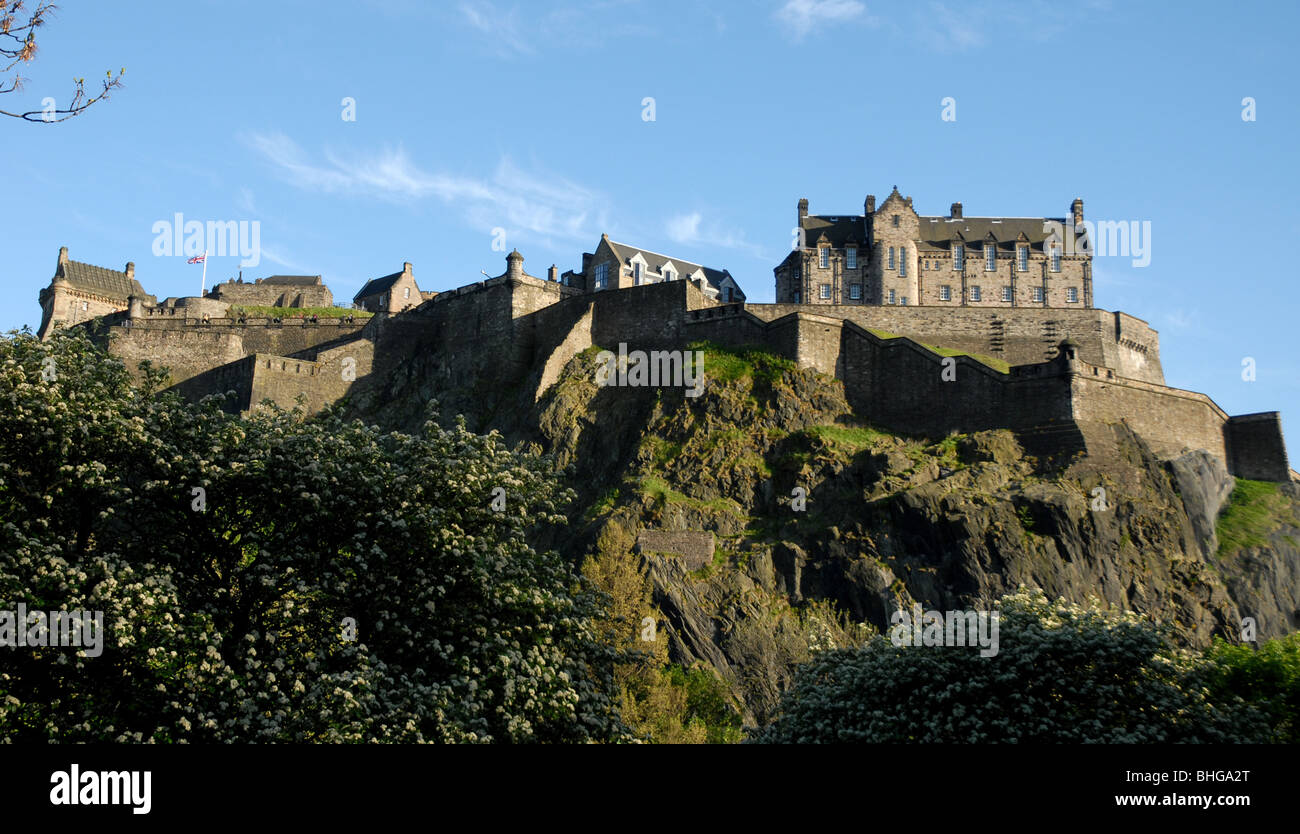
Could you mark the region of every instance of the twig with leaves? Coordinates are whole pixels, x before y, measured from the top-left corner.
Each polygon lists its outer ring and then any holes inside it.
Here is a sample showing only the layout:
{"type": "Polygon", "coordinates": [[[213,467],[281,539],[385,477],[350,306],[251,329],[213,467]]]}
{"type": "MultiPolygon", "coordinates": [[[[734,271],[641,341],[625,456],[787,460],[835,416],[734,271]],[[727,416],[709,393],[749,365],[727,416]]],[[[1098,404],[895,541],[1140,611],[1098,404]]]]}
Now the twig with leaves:
{"type": "MultiPolygon", "coordinates": [[[[0,59],[5,65],[0,71],[0,76],[7,76],[12,72],[12,78],[0,78],[0,94],[12,93],[22,89],[24,81],[17,68],[24,63],[30,63],[37,54],[36,32],[58,8],[54,4],[40,0],[23,24],[22,19],[26,6],[26,0],[0,0],[0,59]]],[[[87,97],[84,78],[74,78],[75,91],[68,105],[63,108],[56,107],[54,98],[43,98],[41,109],[22,112],[13,112],[0,108],[0,114],[33,122],[52,123],[66,120],[80,114],[97,102],[108,98],[111,90],[122,88],[121,78],[126,68],[122,68],[117,75],[108,70],[100,92],[92,97],[87,97]]]]}

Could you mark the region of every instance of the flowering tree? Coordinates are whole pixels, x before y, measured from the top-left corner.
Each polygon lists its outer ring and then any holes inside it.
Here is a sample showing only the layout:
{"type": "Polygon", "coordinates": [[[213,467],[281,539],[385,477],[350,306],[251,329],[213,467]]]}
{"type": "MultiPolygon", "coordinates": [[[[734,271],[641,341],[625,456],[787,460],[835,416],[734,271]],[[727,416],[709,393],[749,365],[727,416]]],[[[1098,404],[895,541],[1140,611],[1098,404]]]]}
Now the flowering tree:
{"type": "Polygon", "coordinates": [[[888,638],[878,637],[860,649],[825,652],[801,668],[773,723],[753,739],[764,742],[884,742],[947,743],[986,742],[1147,743],[1265,741],[1272,736],[1265,716],[1235,693],[1211,686],[1213,668],[1200,655],[1172,651],[1157,628],[1133,615],[1047,600],[1040,591],[1023,591],[1000,601],[1000,651],[990,658],[966,647],[894,646],[888,638]]]}
{"type": "Polygon", "coordinates": [[[392,434],[329,414],[317,419],[271,409],[243,419],[223,413],[215,397],[196,407],[157,391],[161,376],[147,368],[144,385],[133,387],[123,366],[74,333],[42,342],[24,332],[0,343],[0,609],[103,610],[107,637],[98,658],[55,647],[0,648],[0,741],[590,741],[626,737],[614,707],[614,652],[595,636],[600,599],[555,552],[536,552],[529,544],[531,530],[560,520],[559,507],[568,499],[539,458],[505,449],[498,438],[427,424],[421,436],[392,434]]]}

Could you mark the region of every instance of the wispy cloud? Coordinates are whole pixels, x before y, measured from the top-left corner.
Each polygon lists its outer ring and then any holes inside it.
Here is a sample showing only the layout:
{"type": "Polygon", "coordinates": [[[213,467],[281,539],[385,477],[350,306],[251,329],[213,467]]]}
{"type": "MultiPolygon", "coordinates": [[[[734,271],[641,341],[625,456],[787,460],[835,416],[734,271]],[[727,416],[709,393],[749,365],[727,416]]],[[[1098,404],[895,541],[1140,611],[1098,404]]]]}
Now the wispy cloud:
{"type": "Polygon", "coordinates": [[[385,148],[372,154],[347,156],[333,151],[322,152],[320,161],[311,158],[299,145],[281,133],[249,135],[245,141],[280,171],[287,182],[303,190],[334,194],[348,194],[400,202],[434,198],[461,208],[468,222],[485,230],[501,226],[509,233],[522,232],[568,240],[594,237],[605,218],[605,199],[601,194],[561,177],[523,170],[507,157],[502,157],[490,177],[476,178],[425,170],[412,161],[402,148],[385,148]]]}
{"type": "Polygon", "coordinates": [[[985,35],[976,22],[984,17],[969,6],[963,5],[958,10],[943,2],[931,2],[922,10],[918,9],[917,16],[919,31],[924,34],[923,40],[939,51],[960,51],[979,47],[985,43],[985,35]]]}
{"type": "Polygon", "coordinates": [[[817,27],[823,24],[831,24],[866,20],[866,6],[859,0],[789,0],[774,13],[775,20],[787,29],[795,40],[802,40],[817,27]]]}
{"type": "Polygon", "coordinates": [[[524,34],[517,9],[502,11],[486,0],[469,0],[461,3],[459,7],[462,17],[471,27],[486,35],[499,53],[531,54],[534,50],[524,34]]]}
{"type": "Polygon", "coordinates": [[[1183,329],[1195,326],[1199,323],[1200,316],[1197,311],[1189,311],[1179,308],[1166,312],[1162,317],[1163,320],[1170,328],[1183,329]]]}
{"type": "Polygon", "coordinates": [[[738,250],[756,257],[764,257],[763,250],[758,246],[745,240],[743,233],[725,229],[716,223],[706,222],[704,215],[697,211],[673,216],[665,223],[665,235],[675,243],[692,246],[738,250]]]}
{"type": "Polygon", "coordinates": [[[648,37],[654,33],[654,27],[643,20],[646,10],[633,0],[592,0],[582,3],[572,3],[540,12],[535,5],[503,7],[488,0],[462,0],[458,7],[461,20],[472,29],[479,33],[498,57],[532,55],[541,50],[559,49],[582,50],[605,47],[612,40],[630,37],[648,37]]]}

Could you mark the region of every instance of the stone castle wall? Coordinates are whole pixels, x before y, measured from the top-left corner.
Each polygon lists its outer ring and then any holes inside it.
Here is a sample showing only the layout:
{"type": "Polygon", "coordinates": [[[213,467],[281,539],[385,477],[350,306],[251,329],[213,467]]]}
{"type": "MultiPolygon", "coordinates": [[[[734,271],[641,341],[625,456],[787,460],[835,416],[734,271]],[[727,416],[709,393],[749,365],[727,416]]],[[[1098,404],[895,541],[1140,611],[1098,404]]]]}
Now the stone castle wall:
{"type": "Polygon", "coordinates": [[[265,397],[289,408],[301,394],[312,412],[348,394],[358,380],[375,387],[420,371],[420,395],[435,399],[443,389],[460,389],[474,396],[494,396],[522,385],[537,398],[553,383],[568,360],[585,348],[682,349],[694,341],[760,347],[842,380],[850,402],[864,418],[892,431],[934,436],[1007,427],[1036,439],[1047,453],[1072,451],[1088,437],[1087,427],[1126,422],[1165,457],[1198,447],[1226,461],[1234,474],[1285,481],[1289,473],[1276,414],[1230,418],[1205,395],[1164,387],[1156,334],[1138,318],[1099,310],[1025,310],[1012,317],[1000,311],[734,304],[717,304],[687,280],[588,294],[535,278],[503,276],[438,295],[414,310],[361,323],[287,321],[282,323],[137,319],[110,327],[113,353],[132,366],[143,358],[173,367],[173,377],[188,396],[235,389],[239,411],[254,407],[265,397]],[[964,355],[947,359],[920,343],[998,356],[1015,364],[1006,374],[964,355]],[[1077,343],[1068,357],[1055,356],[1066,335],[1077,343]],[[353,380],[343,372],[343,361],[351,361],[353,380]],[[886,338],[872,330],[903,336],[886,338]]]}
{"type": "MultiPolygon", "coordinates": [[[[1143,321],[1123,313],[1094,309],[1045,309],[1041,308],[1003,309],[916,307],[820,306],[814,310],[819,315],[844,319],[865,328],[901,335],[920,342],[1001,359],[1013,365],[1041,362],[1053,357],[1060,342],[1068,336],[1079,343],[1083,360],[1115,369],[1122,375],[1158,384],[1165,382],[1160,361],[1158,334],[1143,321]]],[[[763,321],[772,321],[794,313],[810,311],[805,304],[745,304],[745,309],[763,321]]]]}

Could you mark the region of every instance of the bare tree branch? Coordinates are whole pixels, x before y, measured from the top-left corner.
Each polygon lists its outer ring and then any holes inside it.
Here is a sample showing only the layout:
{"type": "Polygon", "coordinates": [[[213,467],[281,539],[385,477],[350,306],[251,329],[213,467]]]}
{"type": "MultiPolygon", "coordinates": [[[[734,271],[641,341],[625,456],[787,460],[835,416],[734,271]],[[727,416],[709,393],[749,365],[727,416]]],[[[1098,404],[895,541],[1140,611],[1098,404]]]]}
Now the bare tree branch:
{"type": "MultiPolygon", "coordinates": [[[[57,6],[45,0],[39,0],[24,22],[22,18],[28,0],[0,0],[0,62],[7,62],[0,74],[14,73],[12,78],[0,80],[0,95],[22,90],[25,80],[15,68],[34,59],[37,53],[36,31],[57,11],[57,6]]],[[[125,71],[123,67],[116,76],[109,69],[100,92],[92,97],[87,97],[84,78],[74,78],[75,91],[69,104],[63,108],[57,108],[52,97],[43,98],[41,109],[18,112],[13,112],[0,108],[0,115],[41,123],[52,123],[66,120],[80,114],[97,102],[109,98],[110,91],[122,88],[121,78],[125,71]]]]}

